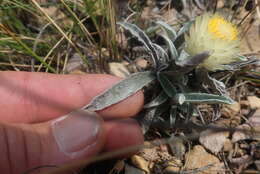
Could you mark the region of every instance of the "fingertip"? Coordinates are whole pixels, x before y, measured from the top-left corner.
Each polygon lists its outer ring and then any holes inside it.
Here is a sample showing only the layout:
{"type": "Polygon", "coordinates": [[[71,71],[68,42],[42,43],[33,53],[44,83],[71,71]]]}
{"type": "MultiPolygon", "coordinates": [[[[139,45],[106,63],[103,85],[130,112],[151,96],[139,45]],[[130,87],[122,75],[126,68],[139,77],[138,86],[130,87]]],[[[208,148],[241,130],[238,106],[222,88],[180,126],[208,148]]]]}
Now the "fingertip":
{"type": "Polygon", "coordinates": [[[2,145],[0,149],[1,154],[0,157],[0,171],[6,174],[17,173],[39,166],[51,164],[52,165],[60,165],[65,163],[69,163],[75,160],[86,159],[98,154],[103,148],[105,140],[104,123],[102,119],[97,114],[84,111],[73,112],[68,116],[47,122],[38,124],[0,124],[0,132],[2,136],[0,139],[0,145],[2,145]]]}
{"type": "MultiPolygon", "coordinates": [[[[112,151],[132,146],[142,144],[144,141],[144,139],[141,128],[136,120],[132,119],[124,119],[122,120],[116,120],[110,121],[105,123],[106,139],[105,144],[105,148],[104,146],[105,151],[112,151]]],[[[130,152],[129,154],[136,153],[134,152],[130,152]]]]}
{"type": "Polygon", "coordinates": [[[83,110],[78,110],[72,112],[66,116],[51,121],[51,127],[52,133],[56,143],[59,148],[59,152],[62,152],[65,156],[63,160],[67,158],[70,159],[78,159],[81,157],[89,157],[94,155],[101,151],[103,147],[105,138],[104,121],[99,115],[94,112],[83,110]]]}

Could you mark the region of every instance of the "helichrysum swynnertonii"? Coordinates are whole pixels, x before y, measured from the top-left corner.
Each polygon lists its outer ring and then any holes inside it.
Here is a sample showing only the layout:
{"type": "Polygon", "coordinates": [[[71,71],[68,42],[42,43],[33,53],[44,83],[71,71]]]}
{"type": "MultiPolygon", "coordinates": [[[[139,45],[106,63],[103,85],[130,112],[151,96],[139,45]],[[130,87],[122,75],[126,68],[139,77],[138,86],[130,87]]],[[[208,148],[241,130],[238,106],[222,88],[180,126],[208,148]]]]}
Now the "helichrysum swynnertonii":
{"type": "Polygon", "coordinates": [[[238,60],[239,48],[240,41],[239,34],[238,30],[235,25],[234,25],[223,17],[217,14],[211,14],[207,13],[203,15],[198,17],[197,17],[194,23],[191,27],[188,34],[185,37],[186,43],[185,47],[185,51],[191,55],[195,55],[204,51],[211,51],[211,56],[207,59],[201,64],[199,66],[207,69],[211,71],[214,71],[219,69],[223,69],[223,65],[231,63],[238,60]]]}

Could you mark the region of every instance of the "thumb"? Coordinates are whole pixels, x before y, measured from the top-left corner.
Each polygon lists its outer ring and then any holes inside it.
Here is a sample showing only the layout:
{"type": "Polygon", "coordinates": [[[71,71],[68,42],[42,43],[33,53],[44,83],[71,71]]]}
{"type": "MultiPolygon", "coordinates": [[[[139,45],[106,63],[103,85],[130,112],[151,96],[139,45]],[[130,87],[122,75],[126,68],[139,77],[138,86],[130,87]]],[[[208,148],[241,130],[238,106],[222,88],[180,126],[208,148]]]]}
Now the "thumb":
{"type": "Polygon", "coordinates": [[[69,114],[68,115],[52,121],[44,123],[32,125],[24,124],[0,124],[0,165],[0,171],[6,174],[17,174],[38,166],[45,165],[58,165],[69,161],[73,159],[77,159],[89,157],[96,154],[102,150],[104,137],[103,128],[103,120],[95,113],[84,111],[76,111],[69,114]]]}

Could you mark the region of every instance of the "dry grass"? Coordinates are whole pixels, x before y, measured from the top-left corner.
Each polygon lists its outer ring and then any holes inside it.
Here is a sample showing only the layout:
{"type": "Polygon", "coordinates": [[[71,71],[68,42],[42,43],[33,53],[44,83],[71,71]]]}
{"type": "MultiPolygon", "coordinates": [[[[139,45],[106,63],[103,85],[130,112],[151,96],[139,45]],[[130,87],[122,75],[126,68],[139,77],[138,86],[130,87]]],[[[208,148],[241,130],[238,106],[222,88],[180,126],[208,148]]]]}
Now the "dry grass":
{"type": "MultiPolygon", "coordinates": [[[[47,72],[62,74],[68,73],[67,68],[71,58],[78,57],[85,72],[107,72],[107,63],[111,61],[121,61],[125,54],[127,55],[132,53],[122,53],[123,47],[119,38],[118,31],[116,24],[119,15],[114,3],[121,1],[105,0],[60,0],[59,3],[48,3],[44,1],[30,0],[32,1],[20,0],[1,0],[0,5],[0,70],[30,71],[47,72]]],[[[128,21],[139,24],[143,27],[150,26],[151,19],[163,19],[176,27],[183,22],[191,19],[197,15],[205,11],[217,11],[221,2],[225,2],[225,8],[221,9],[223,13],[228,14],[233,21],[241,26],[241,33],[245,39],[256,19],[260,20],[259,1],[254,0],[254,5],[248,10],[244,10],[250,0],[240,1],[231,0],[229,1],[215,0],[214,3],[207,3],[203,4],[202,1],[196,1],[181,0],[172,2],[168,1],[164,4],[159,6],[155,1],[147,0],[148,6],[144,7],[141,1],[133,1],[123,4],[124,9],[130,11],[125,17],[128,21]],[[160,7],[158,11],[152,12],[150,11],[156,7],[160,7]],[[189,7],[190,2],[195,2],[195,6],[189,7]],[[237,9],[233,7],[239,2],[237,9]]],[[[260,86],[260,73],[256,66],[246,66],[236,73],[218,74],[212,74],[217,78],[222,80],[226,84],[231,95],[237,102],[245,101],[247,95],[258,95],[256,88],[260,86]]],[[[90,163],[112,158],[115,155],[124,153],[124,151],[116,152],[102,155],[97,158],[82,161],[64,167],[70,168],[75,166],[84,166],[90,163]]],[[[215,116],[208,112],[214,109],[207,106],[200,106],[202,114],[198,120],[203,123],[211,123],[215,116]]],[[[164,131],[164,135],[155,131],[150,134],[149,139],[165,137],[169,132],[164,131]]],[[[255,56],[259,56],[259,50],[254,50],[246,49],[246,53],[255,56]]],[[[186,134],[186,138],[190,140],[191,145],[198,144],[196,136],[188,137],[186,134]]],[[[158,30],[151,27],[146,30],[152,35],[158,30]]],[[[240,118],[234,125],[240,125],[246,121],[240,118]]],[[[141,148],[139,146],[126,149],[127,152],[141,148]]],[[[166,141],[163,143],[155,143],[155,145],[160,145],[169,144],[172,142],[166,141]]],[[[178,127],[175,131],[182,134],[184,130],[178,127]]],[[[227,160],[227,155],[224,153],[223,161],[227,160]]],[[[249,111],[251,108],[246,107],[245,111],[249,111]]],[[[231,119],[229,124],[233,123],[231,119]]]]}

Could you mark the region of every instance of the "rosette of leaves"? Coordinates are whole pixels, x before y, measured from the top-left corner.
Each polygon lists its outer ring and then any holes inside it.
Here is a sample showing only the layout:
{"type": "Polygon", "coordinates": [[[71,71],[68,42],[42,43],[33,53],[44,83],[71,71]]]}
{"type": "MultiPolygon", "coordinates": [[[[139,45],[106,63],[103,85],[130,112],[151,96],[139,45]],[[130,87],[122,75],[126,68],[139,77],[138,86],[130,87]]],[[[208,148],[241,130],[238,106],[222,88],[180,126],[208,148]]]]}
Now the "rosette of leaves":
{"type": "Polygon", "coordinates": [[[221,82],[209,76],[207,70],[198,66],[211,55],[211,50],[201,52],[191,57],[184,49],[184,44],[185,40],[184,35],[189,29],[192,23],[192,22],[185,23],[177,32],[169,25],[161,21],[160,21],[155,24],[164,31],[164,34],[158,34],[164,41],[164,45],[159,45],[151,40],[145,32],[135,25],[127,22],[119,22],[118,24],[121,26],[143,45],[145,49],[150,56],[152,63],[152,68],[148,71],[135,73],[123,80],[93,99],[91,103],[83,108],[95,111],[100,110],[119,102],[133,94],[147,85],[150,87],[150,95],[151,100],[143,107],[146,111],[144,116],[141,121],[145,129],[148,130],[150,126],[159,123],[167,127],[161,126],[161,128],[167,128],[171,127],[175,124],[176,120],[180,116],[187,119],[194,114],[194,104],[232,104],[233,100],[228,96],[225,90],[225,85],[221,82]],[[211,89],[212,93],[207,93],[204,91],[211,91],[205,89],[203,84],[205,84],[211,89]],[[152,81],[152,85],[149,85],[152,81]]]}

